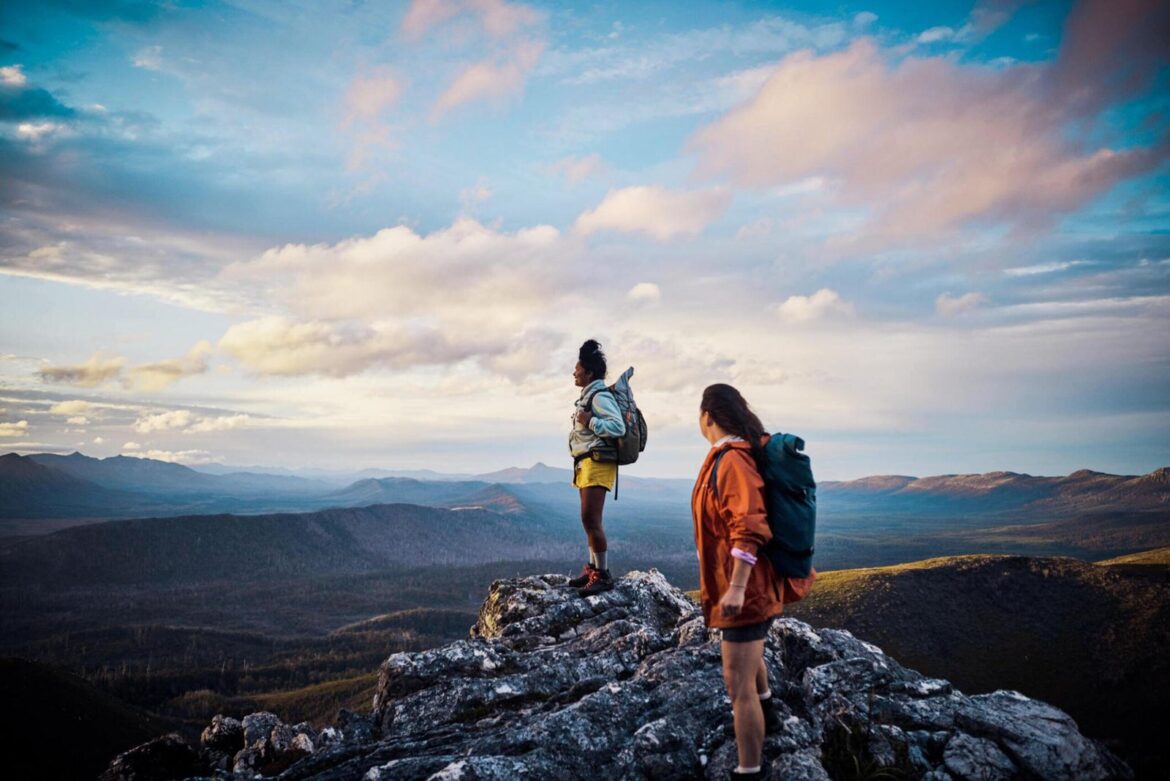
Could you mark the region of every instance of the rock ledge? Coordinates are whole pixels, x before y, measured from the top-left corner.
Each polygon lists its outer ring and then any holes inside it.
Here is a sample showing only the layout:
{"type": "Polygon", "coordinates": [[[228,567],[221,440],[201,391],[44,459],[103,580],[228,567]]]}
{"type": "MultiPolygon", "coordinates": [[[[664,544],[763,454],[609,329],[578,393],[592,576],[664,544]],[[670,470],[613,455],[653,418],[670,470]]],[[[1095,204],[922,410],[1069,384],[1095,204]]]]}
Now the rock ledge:
{"type": "MultiPolygon", "coordinates": [[[[624,575],[612,592],[581,600],[559,574],[495,581],[468,639],[423,652],[393,654],[383,663],[371,714],[342,712],[337,725],[318,733],[307,724],[284,725],[271,713],[250,714],[240,721],[218,716],[204,733],[198,755],[209,778],[349,779],[488,780],[552,778],[723,779],[736,762],[729,701],[723,691],[717,633],[706,633],[698,609],[654,570],[624,575]]],[[[921,676],[846,631],[813,628],[797,620],[782,618],[767,638],[765,655],[784,728],[765,742],[765,757],[773,779],[817,781],[888,768],[898,777],[932,779],[1130,779],[1130,769],[1096,742],[1081,735],[1071,718],[1052,706],[1009,691],[967,697],[945,681],[921,676]]],[[[118,756],[103,779],[152,779],[160,751],[182,754],[169,735],[118,756]]]]}

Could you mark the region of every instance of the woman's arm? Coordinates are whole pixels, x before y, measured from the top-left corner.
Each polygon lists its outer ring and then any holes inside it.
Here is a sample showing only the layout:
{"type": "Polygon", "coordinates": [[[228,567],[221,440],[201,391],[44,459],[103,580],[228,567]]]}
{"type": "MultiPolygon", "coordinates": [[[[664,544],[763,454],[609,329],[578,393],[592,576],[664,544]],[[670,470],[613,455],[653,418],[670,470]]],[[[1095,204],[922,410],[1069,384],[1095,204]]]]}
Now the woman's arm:
{"type": "Polygon", "coordinates": [[[728,588],[720,599],[719,606],[722,615],[727,618],[733,618],[739,614],[744,602],[746,585],[751,575],[752,565],[747,561],[739,558],[735,558],[728,588]]]}
{"type": "Polygon", "coordinates": [[[592,401],[593,410],[595,414],[588,420],[587,424],[592,431],[599,436],[613,438],[624,436],[626,428],[616,401],[611,393],[604,391],[596,394],[592,401]]]}
{"type": "Polygon", "coordinates": [[[717,499],[719,510],[728,527],[731,545],[749,555],[754,556],[760,548],[771,539],[772,535],[768,522],[763,492],[764,484],[748,453],[738,449],[731,449],[720,461],[717,499]]]}

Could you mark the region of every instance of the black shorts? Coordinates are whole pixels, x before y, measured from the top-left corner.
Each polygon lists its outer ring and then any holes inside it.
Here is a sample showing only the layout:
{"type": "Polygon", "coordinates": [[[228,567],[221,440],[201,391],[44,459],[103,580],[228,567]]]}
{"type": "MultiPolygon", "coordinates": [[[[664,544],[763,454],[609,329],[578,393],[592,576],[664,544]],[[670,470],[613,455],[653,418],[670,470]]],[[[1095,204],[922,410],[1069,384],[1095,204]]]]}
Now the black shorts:
{"type": "Polygon", "coordinates": [[[757,641],[766,638],[775,618],[769,618],[760,623],[720,630],[722,634],[722,640],[727,642],[740,643],[757,641]]]}

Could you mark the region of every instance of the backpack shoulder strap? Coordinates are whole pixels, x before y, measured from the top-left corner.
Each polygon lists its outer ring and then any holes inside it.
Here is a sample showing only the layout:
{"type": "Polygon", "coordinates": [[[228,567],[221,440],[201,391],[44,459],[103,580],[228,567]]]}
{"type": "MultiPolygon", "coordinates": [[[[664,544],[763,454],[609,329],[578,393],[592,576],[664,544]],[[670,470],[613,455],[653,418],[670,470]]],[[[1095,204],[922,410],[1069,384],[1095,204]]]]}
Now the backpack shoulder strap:
{"type": "Polygon", "coordinates": [[[717,483],[718,469],[723,456],[732,448],[728,447],[724,447],[716,453],[712,466],[710,480],[710,487],[715,496],[718,497],[718,490],[717,483]]]}

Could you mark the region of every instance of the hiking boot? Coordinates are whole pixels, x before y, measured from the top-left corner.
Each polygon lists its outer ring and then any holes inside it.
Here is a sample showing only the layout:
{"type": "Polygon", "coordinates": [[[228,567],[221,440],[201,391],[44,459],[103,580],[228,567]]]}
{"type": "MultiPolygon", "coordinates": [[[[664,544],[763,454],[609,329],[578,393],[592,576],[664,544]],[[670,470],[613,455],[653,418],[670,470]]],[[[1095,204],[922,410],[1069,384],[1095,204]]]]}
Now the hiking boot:
{"type": "Polygon", "coordinates": [[[760,701],[761,707],[763,714],[765,726],[765,734],[769,735],[778,733],[782,730],[783,722],[779,714],[775,705],[776,694],[774,694],[770,699],[760,701]]]}
{"type": "Polygon", "coordinates": [[[729,778],[733,781],[763,781],[765,778],[765,771],[762,766],[761,769],[754,773],[736,773],[733,769],[729,774],[729,778]]]}
{"type": "Polygon", "coordinates": [[[614,589],[614,581],[610,574],[609,570],[602,570],[594,568],[589,572],[589,578],[584,587],[578,590],[578,594],[582,597],[587,597],[614,589]]]}
{"type": "Polygon", "coordinates": [[[582,588],[588,584],[590,580],[590,574],[597,569],[590,563],[586,563],[583,567],[580,575],[567,581],[566,586],[574,588],[582,588]]]}

